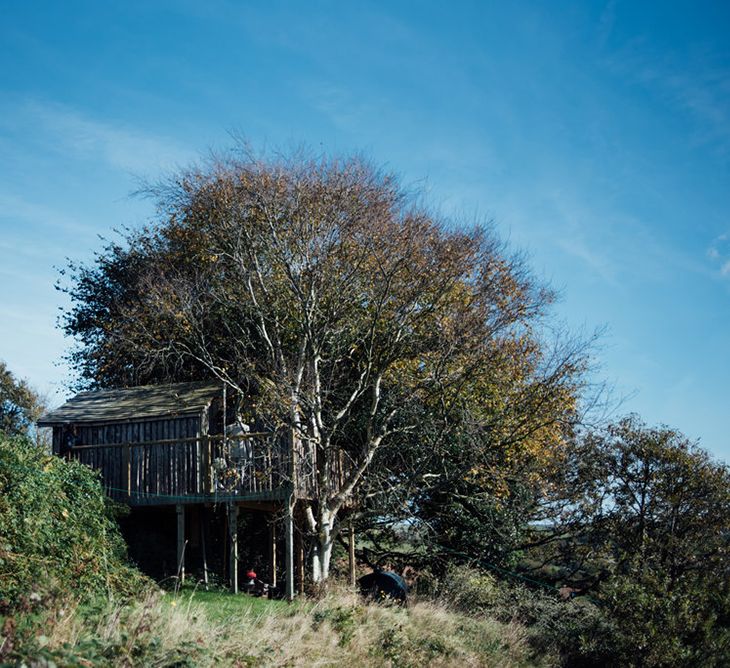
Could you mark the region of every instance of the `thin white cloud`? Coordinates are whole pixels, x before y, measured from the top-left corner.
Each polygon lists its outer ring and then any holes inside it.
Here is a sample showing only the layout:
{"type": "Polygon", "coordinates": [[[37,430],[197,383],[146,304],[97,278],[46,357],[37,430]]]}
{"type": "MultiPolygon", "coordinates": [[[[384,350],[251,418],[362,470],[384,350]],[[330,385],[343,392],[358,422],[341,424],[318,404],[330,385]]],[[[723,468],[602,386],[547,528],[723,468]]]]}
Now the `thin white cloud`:
{"type": "Polygon", "coordinates": [[[163,169],[170,169],[189,162],[195,156],[172,140],[148,133],[124,123],[114,123],[98,120],[69,107],[55,103],[45,103],[31,101],[24,104],[22,111],[26,119],[45,135],[60,149],[82,159],[100,160],[112,167],[137,174],[142,174],[163,169]]]}
{"type": "Polygon", "coordinates": [[[717,270],[722,278],[730,278],[730,235],[723,233],[716,237],[711,243],[707,251],[707,257],[711,260],[714,268],[713,271],[717,270]]]}
{"type": "Polygon", "coordinates": [[[663,99],[677,110],[691,117],[694,127],[689,139],[694,142],[712,146],[714,150],[725,156],[730,150],[730,70],[723,66],[718,66],[711,53],[705,53],[688,58],[687,53],[658,56],[652,52],[646,40],[634,40],[604,61],[610,70],[619,75],[656,91],[663,99]]]}
{"type": "Polygon", "coordinates": [[[610,37],[615,25],[616,19],[616,0],[609,0],[600,15],[598,25],[598,37],[601,44],[605,44],[610,37]]]}
{"type": "Polygon", "coordinates": [[[49,227],[69,233],[80,233],[94,236],[98,231],[95,227],[81,223],[71,217],[43,204],[35,203],[13,194],[0,192],[0,229],[5,235],[21,226],[30,225],[49,227]]]}
{"type": "Polygon", "coordinates": [[[350,90],[327,81],[310,81],[304,82],[301,86],[301,91],[312,107],[325,116],[338,129],[346,132],[357,133],[365,126],[366,119],[375,113],[386,101],[381,99],[378,104],[372,100],[366,102],[353,96],[350,90]]]}
{"type": "Polygon", "coordinates": [[[558,247],[568,254],[579,259],[587,265],[591,271],[601,277],[606,283],[617,286],[616,271],[607,257],[591,249],[586,242],[577,238],[571,239],[561,239],[556,242],[558,247]]]}
{"type": "MultiPolygon", "coordinates": [[[[691,253],[668,244],[648,222],[630,212],[622,210],[609,202],[601,202],[600,197],[592,199],[563,180],[556,181],[554,176],[544,183],[533,185],[534,209],[531,218],[540,222],[537,227],[532,223],[529,228],[535,242],[553,245],[563,252],[580,260],[593,275],[613,287],[622,287],[627,279],[640,278],[645,281],[658,282],[671,280],[678,270],[709,276],[707,264],[691,253]]],[[[522,206],[518,201],[513,208],[522,206]]]]}

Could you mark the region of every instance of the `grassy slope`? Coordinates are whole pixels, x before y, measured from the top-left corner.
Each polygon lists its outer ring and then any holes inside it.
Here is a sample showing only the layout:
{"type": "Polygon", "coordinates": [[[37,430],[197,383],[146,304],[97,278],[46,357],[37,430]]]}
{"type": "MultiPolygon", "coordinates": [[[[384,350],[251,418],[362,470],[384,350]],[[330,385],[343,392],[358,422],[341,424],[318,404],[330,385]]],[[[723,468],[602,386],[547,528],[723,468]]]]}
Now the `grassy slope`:
{"type": "Polygon", "coordinates": [[[56,625],[42,641],[43,649],[35,652],[61,665],[168,666],[400,666],[546,666],[552,663],[546,658],[535,660],[527,646],[524,628],[484,618],[477,619],[458,614],[431,603],[417,603],[408,608],[364,604],[356,595],[345,592],[333,593],[316,602],[287,603],[232,595],[222,592],[186,591],[176,595],[155,596],[137,604],[83,613],[76,611],[66,615],[64,622],[56,625]]]}

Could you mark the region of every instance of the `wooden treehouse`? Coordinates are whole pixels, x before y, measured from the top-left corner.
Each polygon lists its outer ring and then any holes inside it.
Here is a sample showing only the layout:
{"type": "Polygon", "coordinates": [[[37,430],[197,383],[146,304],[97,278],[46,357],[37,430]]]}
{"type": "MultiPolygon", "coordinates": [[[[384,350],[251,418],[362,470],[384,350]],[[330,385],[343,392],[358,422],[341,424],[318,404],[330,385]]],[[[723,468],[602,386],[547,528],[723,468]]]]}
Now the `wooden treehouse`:
{"type": "Polygon", "coordinates": [[[270,430],[255,419],[251,425],[242,424],[223,385],[214,383],[186,383],[80,393],[62,406],[42,416],[37,425],[53,428],[53,453],[72,458],[99,471],[108,496],[131,507],[129,516],[120,521],[132,557],[154,574],[185,577],[186,569],[199,571],[206,583],[211,573],[222,577],[238,592],[239,570],[266,567],[259,576],[275,587],[282,580],[288,599],[304,586],[305,537],[297,518],[297,501],[311,497],[315,482],[315,466],[291,432],[270,430]],[[239,530],[239,514],[246,515],[245,530],[239,530]],[[240,546],[246,554],[239,559],[240,546]]]}

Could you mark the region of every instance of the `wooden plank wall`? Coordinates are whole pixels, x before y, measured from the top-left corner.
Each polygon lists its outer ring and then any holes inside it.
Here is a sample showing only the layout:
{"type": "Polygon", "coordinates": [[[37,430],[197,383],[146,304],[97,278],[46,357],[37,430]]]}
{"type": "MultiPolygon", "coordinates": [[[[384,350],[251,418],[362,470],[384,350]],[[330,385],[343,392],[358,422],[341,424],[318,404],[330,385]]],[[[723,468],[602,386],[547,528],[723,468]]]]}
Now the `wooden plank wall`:
{"type": "MultiPolygon", "coordinates": [[[[166,497],[204,493],[201,481],[200,448],[201,420],[199,415],[185,415],[177,418],[83,425],[78,425],[79,443],[82,447],[74,451],[74,456],[83,463],[102,472],[103,483],[112,497],[125,498],[131,491],[158,496],[163,504],[166,497]],[[149,448],[134,444],[150,443],[149,448]]],[[[54,444],[62,438],[62,430],[54,427],[54,444]]]]}
{"type": "Polygon", "coordinates": [[[157,420],[150,420],[122,423],[115,423],[84,425],[79,426],[80,445],[99,445],[143,442],[195,437],[201,435],[201,420],[199,415],[189,415],[176,418],[157,420]]]}
{"type": "Polygon", "coordinates": [[[315,497],[317,482],[317,457],[316,448],[312,447],[311,443],[299,437],[292,436],[293,443],[292,447],[294,454],[295,469],[294,473],[297,496],[304,499],[310,499],[315,497]]]}
{"type": "MultiPolygon", "coordinates": [[[[84,425],[79,428],[81,447],[74,449],[74,457],[83,463],[101,471],[104,485],[112,497],[161,504],[178,502],[182,496],[255,495],[275,492],[294,482],[297,498],[312,498],[316,496],[317,466],[315,449],[286,432],[250,434],[237,437],[207,436],[201,434],[201,419],[197,415],[177,418],[113,424],[84,425]],[[290,464],[292,453],[295,462],[293,471],[290,464]]],[[[324,464],[328,467],[334,490],[339,487],[349,468],[340,453],[333,452],[324,464]]],[[[54,444],[61,437],[54,428],[54,444]]]]}
{"type": "Polygon", "coordinates": [[[267,496],[285,491],[290,479],[289,449],[280,447],[280,435],[273,433],[254,433],[224,439],[220,436],[182,437],[168,424],[162,433],[153,422],[147,428],[142,424],[143,441],[79,446],[73,449],[72,456],[82,463],[101,471],[104,485],[111,496],[134,503],[155,503],[161,505],[183,502],[186,497],[195,497],[199,501],[204,497],[267,496]],[[154,440],[161,433],[172,438],[154,440]]]}

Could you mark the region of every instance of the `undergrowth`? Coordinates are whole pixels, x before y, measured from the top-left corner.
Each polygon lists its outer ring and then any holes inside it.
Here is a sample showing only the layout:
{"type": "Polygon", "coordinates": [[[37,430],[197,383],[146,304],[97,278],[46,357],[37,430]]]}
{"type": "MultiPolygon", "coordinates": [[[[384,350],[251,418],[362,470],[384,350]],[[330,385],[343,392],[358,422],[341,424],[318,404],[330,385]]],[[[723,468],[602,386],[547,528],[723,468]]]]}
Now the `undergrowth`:
{"type": "Polygon", "coordinates": [[[0,433],[0,615],[54,607],[60,599],[131,596],[138,595],[148,581],[127,562],[125,545],[114,518],[115,509],[101,487],[98,473],[80,464],[52,456],[24,437],[9,438],[0,433]]]}
{"type": "Polygon", "coordinates": [[[77,606],[50,624],[37,624],[35,633],[26,637],[24,645],[13,649],[12,660],[28,665],[192,667],[223,666],[390,666],[397,668],[428,666],[544,666],[553,664],[546,655],[538,660],[530,649],[523,627],[486,618],[477,619],[449,610],[441,604],[421,602],[407,608],[364,603],[356,594],[341,591],[329,593],[319,601],[287,605],[276,602],[261,602],[251,607],[246,596],[231,596],[230,614],[222,619],[215,603],[221,596],[150,594],[137,603],[96,606],[77,606]]]}

